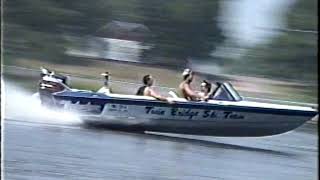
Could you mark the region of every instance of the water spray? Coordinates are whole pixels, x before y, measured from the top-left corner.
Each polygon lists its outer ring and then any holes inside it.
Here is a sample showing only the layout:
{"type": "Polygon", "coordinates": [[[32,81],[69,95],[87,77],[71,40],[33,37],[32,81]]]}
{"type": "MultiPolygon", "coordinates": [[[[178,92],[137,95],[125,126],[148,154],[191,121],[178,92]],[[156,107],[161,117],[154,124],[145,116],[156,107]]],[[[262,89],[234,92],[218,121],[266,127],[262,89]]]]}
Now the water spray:
{"type": "Polygon", "coordinates": [[[79,116],[75,113],[62,110],[55,110],[49,109],[41,105],[41,102],[38,93],[29,93],[24,89],[15,84],[9,82],[5,82],[4,102],[5,106],[4,113],[4,119],[9,120],[13,120],[40,123],[55,124],[72,125],[76,125],[81,123],[79,116]]]}

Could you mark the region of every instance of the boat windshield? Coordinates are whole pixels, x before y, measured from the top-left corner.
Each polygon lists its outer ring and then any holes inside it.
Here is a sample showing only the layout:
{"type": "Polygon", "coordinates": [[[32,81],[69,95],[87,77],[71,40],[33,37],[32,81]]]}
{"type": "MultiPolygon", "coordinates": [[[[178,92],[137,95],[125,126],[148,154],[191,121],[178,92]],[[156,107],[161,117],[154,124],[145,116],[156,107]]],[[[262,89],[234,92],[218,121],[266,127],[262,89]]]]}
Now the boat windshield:
{"type": "Polygon", "coordinates": [[[239,94],[233,87],[230,83],[224,82],[226,83],[221,83],[217,82],[217,87],[215,91],[212,96],[212,99],[216,100],[231,101],[241,101],[242,99],[242,98],[239,94]]]}

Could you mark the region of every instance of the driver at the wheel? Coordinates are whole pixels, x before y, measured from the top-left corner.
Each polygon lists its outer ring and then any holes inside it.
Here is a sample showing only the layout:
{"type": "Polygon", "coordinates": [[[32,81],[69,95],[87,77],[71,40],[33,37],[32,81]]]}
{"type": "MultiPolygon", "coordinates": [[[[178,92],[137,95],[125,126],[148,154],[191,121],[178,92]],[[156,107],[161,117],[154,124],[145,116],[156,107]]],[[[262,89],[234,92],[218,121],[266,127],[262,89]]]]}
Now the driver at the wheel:
{"type": "Polygon", "coordinates": [[[180,95],[186,99],[189,100],[193,101],[198,100],[206,100],[208,97],[204,95],[200,94],[199,94],[196,92],[191,88],[191,84],[193,80],[194,76],[194,73],[189,69],[185,69],[182,74],[183,78],[183,80],[180,84],[179,87],[180,95]]]}

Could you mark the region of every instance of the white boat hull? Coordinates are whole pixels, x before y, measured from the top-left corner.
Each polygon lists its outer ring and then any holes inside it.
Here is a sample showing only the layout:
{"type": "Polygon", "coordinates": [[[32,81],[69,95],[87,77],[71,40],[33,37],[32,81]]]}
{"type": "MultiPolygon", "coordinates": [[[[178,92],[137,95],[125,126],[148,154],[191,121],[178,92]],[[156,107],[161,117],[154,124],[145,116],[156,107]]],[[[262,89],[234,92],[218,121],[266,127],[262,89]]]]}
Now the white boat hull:
{"type": "Polygon", "coordinates": [[[98,113],[89,114],[85,111],[95,112],[93,111],[99,109],[99,105],[89,105],[69,104],[68,108],[75,109],[75,108],[85,110],[81,116],[84,121],[89,124],[103,126],[110,128],[145,131],[152,131],[201,135],[224,136],[237,136],[241,137],[256,136],[266,136],[280,134],[294,129],[300,126],[307,121],[310,120],[310,116],[271,114],[273,113],[267,114],[260,112],[255,113],[242,111],[213,109],[202,109],[180,108],[174,104],[172,105],[168,104],[165,106],[149,106],[141,105],[108,103],[103,106],[102,112],[98,113]]]}

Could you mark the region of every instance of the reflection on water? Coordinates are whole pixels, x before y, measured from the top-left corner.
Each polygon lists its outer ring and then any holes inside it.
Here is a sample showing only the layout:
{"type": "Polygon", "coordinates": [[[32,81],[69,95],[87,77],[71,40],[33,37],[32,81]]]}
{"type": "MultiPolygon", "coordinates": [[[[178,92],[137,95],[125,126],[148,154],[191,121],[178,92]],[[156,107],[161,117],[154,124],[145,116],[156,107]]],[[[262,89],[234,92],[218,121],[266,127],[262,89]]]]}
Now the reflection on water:
{"type": "Polygon", "coordinates": [[[292,132],[284,135],[264,138],[224,138],[204,137],[205,141],[200,137],[188,137],[192,139],[159,135],[151,135],[128,133],[104,130],[70,128],[61,126],[37,126],[33,124],[14,123],[7,120],[5,131],[5,163],[4,174],[6,179],[17,179],[21,178],[34,179],[141,179],[195,179],[199,180],[212,179],[316,179],[316,151],[312,150],[316,147],[316,137],[314,130],[309,129],[310,135],[299,131],[292,132]]]}

